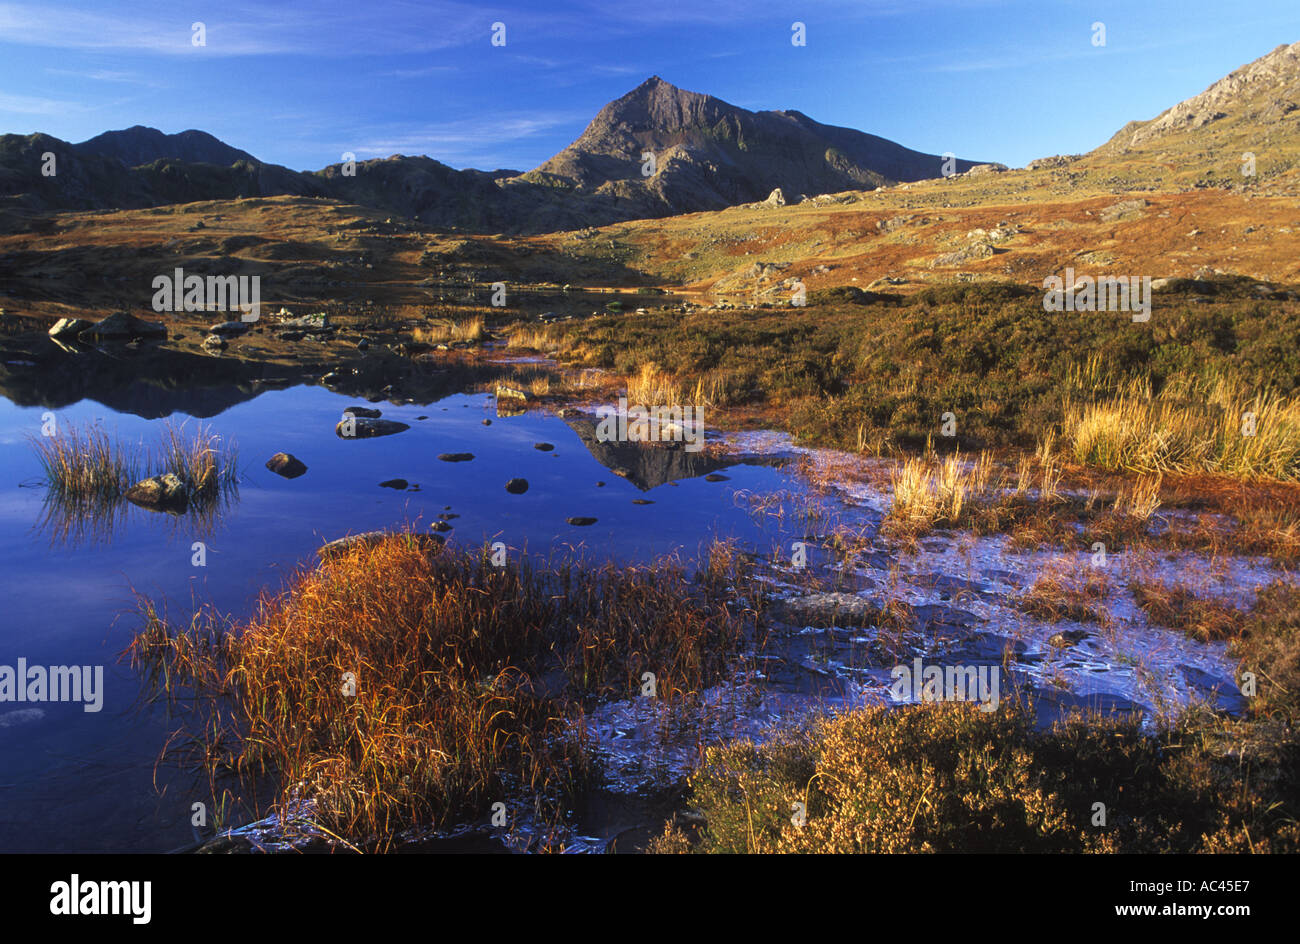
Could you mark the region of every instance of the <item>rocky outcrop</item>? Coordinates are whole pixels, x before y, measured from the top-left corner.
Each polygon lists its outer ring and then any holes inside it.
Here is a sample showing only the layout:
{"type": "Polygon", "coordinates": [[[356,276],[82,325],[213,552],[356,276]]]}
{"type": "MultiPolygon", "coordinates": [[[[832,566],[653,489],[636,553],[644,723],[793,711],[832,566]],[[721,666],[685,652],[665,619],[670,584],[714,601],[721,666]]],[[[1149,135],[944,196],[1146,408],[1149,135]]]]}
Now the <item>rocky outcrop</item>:
{"type": "Polygon", "coordinates": [[[160,323],[138,318],[125,311],[118,311],[79,332],[79,339],[90,342],[110,340],[125,341],[140,339],[158,339],[166,337],[166,327],[160,323]]]}
{"type": "Polygon", "coordinates": [[[48,331],[49,336],[55,338],[75,338],[94,324],[90,320],[75,318],[60,318],[48,331]]]}

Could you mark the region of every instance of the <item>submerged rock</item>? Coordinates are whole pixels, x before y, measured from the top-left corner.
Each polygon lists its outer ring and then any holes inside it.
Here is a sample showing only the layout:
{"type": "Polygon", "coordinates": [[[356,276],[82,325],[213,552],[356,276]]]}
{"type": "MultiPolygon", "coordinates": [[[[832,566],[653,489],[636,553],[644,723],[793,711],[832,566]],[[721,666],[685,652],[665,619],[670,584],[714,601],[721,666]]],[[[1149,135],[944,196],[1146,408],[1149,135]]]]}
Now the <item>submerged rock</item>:
{"type": "Polygon", "coordinates": [[[306,465],[291,454],[280,452],[272,456],[266,463],[266,467],[273,472],[283,477],[291,479],[303,475],[307,470],[306,465]]]}
{"type": "Polygon", "coordinates": [[[595,524],[599,520],[595,517],[583,516],[575,516],[566,518],[566,523],[572,526],[589,526],[595,524]]]}
{"type": "Polygon", "coordinates": [[[512,494],[523,494],[528,490],[529,484],[525,478],[513,478],[507,482],[505,487],[508,492],[512,494]]]}
{"type": "Polygon", "coordinates": [[[380,418],[382,414],[380,410],[362,406],[350,406],[343,410],[344,415],[350,415],[363,418],[380,418]]]}
{"type": "Polygon", "coordinates": [[[406,490],[409,484],[406,479],[398,478],[394,478],[380,483],[380,487],[389,488],[397,490],[406,490]]]}
{"type": "Polygon", "coordinates": [[[819,627],[840,626],[874,626],[879,617],[879,609],[867,600],[854,594],[845,592],[824,592],[779,601],[773,605],[773,613],[778,619],[794,625],[819,627]]]}
{"type": "Polygon", "coordinates": [[[337,436],[344,439],[353,439],[372,438],[395,434],[410,428],[408,424],[391,420],[352,416],[347,416],[336,425],[335,431],[337,436]]]}
{"type": "Polygon", "coordinates": [[[440,461],[449,462],[462,462],[474,460],[474,454],[466,452],[462,453],[444,453],[437,456],[440,461]]]}
{"type": "Polygon", "coordinates": [[[1055,648],[1066,648],[1076,644],[1086,638],[1091,634],[1083,630],[1067,630],[1052,635],[1048,640],[1048,644],[1055,648]]]}

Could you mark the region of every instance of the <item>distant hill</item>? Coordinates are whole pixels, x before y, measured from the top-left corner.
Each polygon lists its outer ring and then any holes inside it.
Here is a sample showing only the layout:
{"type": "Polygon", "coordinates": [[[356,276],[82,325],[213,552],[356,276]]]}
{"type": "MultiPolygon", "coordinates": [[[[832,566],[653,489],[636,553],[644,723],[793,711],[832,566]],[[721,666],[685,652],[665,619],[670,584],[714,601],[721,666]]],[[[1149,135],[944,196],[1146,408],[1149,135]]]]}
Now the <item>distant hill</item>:
{"type": "Polygon", "coordinates": [[[117,159],[128,167],[134,167],[162,160],[170,160],[194,163],[207,163],[226,166],[242,161],[260,163],[253,155],[225,143],[208,133],[197,130],[189,130],[174,134],[166,134],[156,129],[137,125],[125,130],[105,132],[88,140],[71,146],[80,154],[98,154],[117,159]]]}
{"type": "Polygon", "coordinates": [[[116,157],[86,149],[40,133],[31,135],[0,135],[0,206],[39,211],[64,210],[129,209],[205,200],[274,195],[331,196],[317,179],[280,166],[242,159],[229,165],[164,158],[132,167],[116,157]],[[47,154],[53,155],[54,176],[43,175],[47,154]]]}

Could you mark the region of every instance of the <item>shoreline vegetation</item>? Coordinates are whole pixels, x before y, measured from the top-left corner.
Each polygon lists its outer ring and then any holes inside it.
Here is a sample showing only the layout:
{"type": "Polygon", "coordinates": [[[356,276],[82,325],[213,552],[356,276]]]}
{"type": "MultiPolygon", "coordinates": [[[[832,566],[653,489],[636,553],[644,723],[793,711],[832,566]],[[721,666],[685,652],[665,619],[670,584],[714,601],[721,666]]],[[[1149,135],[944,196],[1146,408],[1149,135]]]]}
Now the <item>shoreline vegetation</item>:
{"type": "MultiPolygon", "coordinates": [[[[788,430],[798,442],[891,462],[848,472],[883,479],[893,497],[881,533],[899,553],[931,530],[1010,535],[1015,549],[1191,551],[1265,556],[1284,572],[1300,558],[1300,373],[1288,338],[1300,333],[1300,306],[1228,297],[1202,307],[1183,299],[1149,325],[1110,315],[1043,316],[1038,297],[1017,286],[988,284],[927,289],[900,305],[811,304],[805,309],[629,314],[506,329],[512,350],[544,352],[555,364],[521,363],[528,395],[558,405],[621,391],[648,404],[706,404],[723,423],[788,430]]],[[[506,795],[548,829],[573,813],[600,774],[580,720],[602,698],[633,697],[644,671],[653,671],[668,712],[724,678],[763,631],[762,598],[733,548],[715,547],[702,573],[689,577],[670,561],[636,569],[493,567],[482,554],[449,550],[408,533],[351,551],[297,576],[282,594],[265,593],[252,620],[234,626],[204,613],[187,627],[172,627],[149,601],[129,659],[172,700],[197,696],[206,720],[188,732],[217,793],[225,774],[277,780],[279,811],[310,796],[317,824],[358,848],[386,848],[403,828],[436,828],[485,816],[489,803],[506,795]],[[346,672],[356,675],[356,697],[339,695],[346,672]]],[[[1222,642],[1261,687],[1241,719],[1194,707],[1149,729],[1133,718],[1078,716],[1042,731],[1016,701],[992,714],[950,705],[855,709],[810,724],[788,723],[767,742],[710,746],[652,851],[1293,851],[1300,849],[1297,712],[1300,683],[1300,590],[1280,577],[1247,610],[1133,575],[1120,579],[1151,624],[1222,642]],[[1090,826],[1091,802],[1137,795],[1139,808],[1117,800],[1109,830],[1090,826]],[[789,809],[803,802],[807,824],[792,825],[789,809]],[[901,789],[881,792],[885,769],[901,789]]],[[[1104,622],[1113,580],[1047,571],[1018,604],[1043,618],[1104,622]]],[[[438,338],[482,339],[495,329],[479,318],[439,329],[438,338]]]]}
{"type": "MultiPolygon", "coordinates": [[[[491,563],[489,552],[455,551],[414,531],[360,544],[296,575],[280,593],[265,593],[249,621],[233,624],[205,611],[180,628],[142,598],[143,628],[126,654],[135,670],[188,720],[169,747],[205,772],[215,797],[268,780],[279,784],[273,806],[285,822],[307,801],[312,828],[357,849],[386,850],[401,836],[487,819],[492,803],[505,801],[542,837],[557,836],[600,778],[600,759],[585,734],[584,719],[602,700],[644,696],[645,671],[653,671],[664,725],[679,726],[706,686],[724,683],[746,652],[762,651],[765,628],[763,597],[734,548],[715,544],[701,572],[689,575],[676,563],[592,569],[491,563]]],[[[761,746],[743,738],[721,746],[701,744],[703,760],[649,852],[891,851],[1280,852],[1299,851],[1300,587],[1280,582],[1262,590],[1253,609],[1235,614],[1230,653],[1259,678],[1260,693],[1242,719],[1195,706],[1146,730],[1138,718],[1079,714],[1043,730],[1017,699],[991,714],[971,705],[924,704],[903,708],[860,707],[810,722],[788,722],[761,746]],[[1111,810],[1102,829],[1093,819],[1095,801],[1111,810]],[[790,820],[801,802],[807,823],[790,820]]],[[[1182,624],[1168,613],[1187,600],[1164,601],[1157,622],[1182,624]]],[[[540,848],[560,852],[563,840],[542,838],[540,848]]]]}
{"type": "Polygon", "coordinates": [[[715,543],[699,573],[689,574],[673,560],[644,566],[586,568],[493,562],[490,552],[455,550],[414,531],[351,547],[296,575],[282,593],[264,593],[251,620],[234,625],[205,610],[185,626],[173,626],[150,601],[140,601],[144,624],[125,656],[161,697],[191,713],[179,737],[190,759],[199,758],[216,796],[232,775],[247,786],[269,775],[281,785],[275,804],[282,812],[310,799],[316,824],[361,848],[386,849],[401,830],[447,828],[470,818],[487,818],[492,802],[523,803],[541,829],[581,802],[595,769],[583,718],[601,699],[643,696],[648,682],[666,712],[729,677],[742,650],[762,645],[755,594],[735,549],[715,543]]]}

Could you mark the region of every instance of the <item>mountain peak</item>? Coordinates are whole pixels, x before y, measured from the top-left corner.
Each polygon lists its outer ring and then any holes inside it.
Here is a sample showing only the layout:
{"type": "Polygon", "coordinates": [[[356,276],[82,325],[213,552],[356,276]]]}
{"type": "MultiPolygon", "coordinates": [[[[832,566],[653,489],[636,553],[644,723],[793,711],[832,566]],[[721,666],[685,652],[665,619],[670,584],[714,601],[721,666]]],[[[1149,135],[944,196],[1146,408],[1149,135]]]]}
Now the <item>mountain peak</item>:
{"type": "MultiPolygon", "coordinates": [[[[706,94],[681,89],[654,74],[627,93],[605,105],[575,142],[524,177],[553,184],[561,180],[582,191],[611,194],[624,201],[644,204],[646,214],[719,208],[763,199],[777,187],[789,194],[819,194],[854,189],[871,189],[891,181],[916,180],[941,174],[942,160],[862,132],[822,125],[799,112],[751,111],[706,94]]],[[[973,165],[967,161],[958,161],[959,170],[973,165]]]]}

